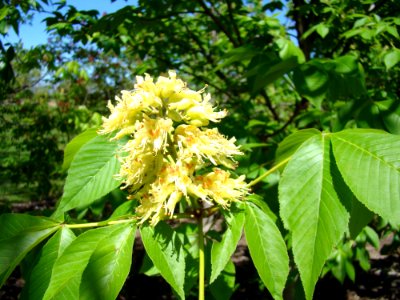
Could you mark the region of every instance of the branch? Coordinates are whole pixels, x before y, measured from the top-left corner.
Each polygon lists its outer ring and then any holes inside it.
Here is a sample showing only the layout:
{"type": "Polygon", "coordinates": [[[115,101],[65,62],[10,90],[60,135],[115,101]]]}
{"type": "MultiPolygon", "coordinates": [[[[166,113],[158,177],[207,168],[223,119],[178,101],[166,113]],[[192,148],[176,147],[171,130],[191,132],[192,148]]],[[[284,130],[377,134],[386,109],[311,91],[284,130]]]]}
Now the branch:
{"type": "Polygon", "coordinates": [[[235,21],[233,14],[232,4],[231,0],[226,0],[227,5],[228,9],[229,16],[234,30],[239,42],[239,44],[243,45],[243,41],[241,37],[239,29],[235,21]]]}
{"type": "Polygon", "coordinates": [[[300,102],[296,102],[294,111],[290,117],[281,128],[280,128],[268,135],[266,135],[266,139],[267,138],[274,136],[278,134],[287,128],[299,114],[301,111],[307,107],[307,101],[304,97],[300,102]]]}
{"type": "Polygon", "coordinates": [[[307,41],[302,39],[303,34],[308,30],[309,26],[309,21],[304,18],[303,17],[300,12],[300,6],[305,5],[304,0],[293,0],[293,6],[294,4],[293,13],[293,18],[294,18],[297,35],[297,37],[299,45],[308,61],[310,58],[310,54],[311,50],[308,42],[307,41]]]}
{"type": "Polygon", "coordinates": [[[233,37],[230,32],[226,29],[219,19],[215,16],[203,0],[198,0],[199,4],[201,5],[204,10],[204,13],[210,17],[218,28],[225,34],[232,44],[236,47],[240,46],[237,42],[233,37]]]}
{"type": "Polygon", "coordinates": [[[272,105],[271,101],[269,97],[263,88],[260,93],[263,98],[265,99],[266,103],[266,105],[272,114],[274,119],[274,120],[279,121],[279,116],[275,109],[272,105]]]}

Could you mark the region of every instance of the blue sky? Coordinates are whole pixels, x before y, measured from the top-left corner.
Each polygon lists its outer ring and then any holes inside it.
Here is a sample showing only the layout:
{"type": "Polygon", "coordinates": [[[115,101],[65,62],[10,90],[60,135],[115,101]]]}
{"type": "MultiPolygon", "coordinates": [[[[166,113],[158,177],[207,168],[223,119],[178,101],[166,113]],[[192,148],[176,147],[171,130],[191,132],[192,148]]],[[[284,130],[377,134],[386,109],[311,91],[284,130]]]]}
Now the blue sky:
{"type": "MultiPolygon", "coordinates": [[[[22,41],[24,48],[30,48],[37,45],[47,43],[48,34],[47,34],[45,29],[46,27],[44,22],[42,22],[45,17],[51,16],[47,13],[34,13],[31,24],[24,24],[20,25],[20,32],[18,37],[11,27],[8,34],[4,39],[4,41],[14,43],[20,40],[22,41]]],[[[117,0],[111,4],[111,0],[66,0],[67,4],[75,7],[79,10],[87,10],[94,9],[98,10],[101,15],[104,12],[111,13],[127,5],[132,5],[138,2],[135,0],[117,0]]],[[[53,7],[45,7],[45,10],[52,11],[53,7]]],[[[57,0],[53,0],[53,2],[57,2],[57,0]]]]}

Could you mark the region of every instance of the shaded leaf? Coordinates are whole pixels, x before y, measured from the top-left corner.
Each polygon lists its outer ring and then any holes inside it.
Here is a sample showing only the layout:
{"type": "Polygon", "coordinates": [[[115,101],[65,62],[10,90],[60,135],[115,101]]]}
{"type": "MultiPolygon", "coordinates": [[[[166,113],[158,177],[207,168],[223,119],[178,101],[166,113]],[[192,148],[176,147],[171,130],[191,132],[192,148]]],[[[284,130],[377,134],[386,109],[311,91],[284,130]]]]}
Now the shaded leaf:
{"type": "Polygon", "coordinates": [[[229,260],[224,269],[216,279],[209,287],[211,293],[215,299],[222,300],[229,300],[234,292],[235,284],[235,279],[236,275],[235,266],[233,262],[229,260]]]}

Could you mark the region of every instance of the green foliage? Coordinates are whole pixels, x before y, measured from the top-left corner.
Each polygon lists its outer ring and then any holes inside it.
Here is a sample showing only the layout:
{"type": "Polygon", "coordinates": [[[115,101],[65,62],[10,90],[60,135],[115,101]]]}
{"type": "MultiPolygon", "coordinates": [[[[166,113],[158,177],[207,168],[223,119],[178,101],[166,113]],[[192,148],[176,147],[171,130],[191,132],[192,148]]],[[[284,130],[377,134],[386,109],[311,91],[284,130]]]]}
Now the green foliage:
{"type": "Polygon", "coordinates": [[[282,295],[289,271],[289,259],[287,253],[286,246],[279,230],[272,219],[255,205],[250,204],[246,206],[246,212],[245,233],[251,257],[258,272],[262,280],[272,295],[274,299],[282,299],[282,295]]]}
{"type": "Polygon", "coordinates": [[[346,183],[350,188],[358,199],[369,209],[377,213],[395,224],[400,223],[400,204],[397,199],[400,199],[400,173],[399,169],[400,163],[396,149],[400,146],[400,137],[383,132],[379,132],[371,130],[347,130],[336,134],[332,136],[333,149],[338,167],[346,183]]]}
{"type": "Polygon", "coordinates": [[[27,215],[22,215],[4,214],[0,216],[1,233],[0,238],[1,243],[0,254],[0,285],[3,285],[5,281],[17,265],[19,264],[26,254],[57,229],[56,222],[45,218],[35,217],[27,215]]]}
{"type": "MultiPolygon", "coordinates": [[[[109,142],[107,138],[103,136],[96,136],[87,142],[83,139],[80,139],[79,142],[86,142],[77,152],[72,162],[68,172],[63,196],[60,201],[54,216],[56,219],[61,213],[77,207],[86,207],[92,203],[100,197],[105,195],[119,186],[121,182],[108,175],[115,174],[119,171],[120,165],[117,155],[117,151],[119,148],[118,142],[109,142]]],[[[71,155],[69,152],[67,158],[71,155]]]]}
{"type": "Polygon", "coordinates": [[[212,246],[211,255],[211,262],[212,270],[210,280],[210,284],[214,281],[225,268],[235,250],[240,238],[241,238],[245,217],[243,212],[237,212],[234,214],[226,214],[226,218],[227,228],[222,237],[221,242],[214,242],[212,246]]]}
{"type": "Polygon", "coordinates": [[[161,223],[154,228],[147,226],[143,226],[140,231],[144,246],[147,253],[156,267],[164,278],[172,287],[179,296],[179,297],[183,299],[185,298],[184,291],[185,267],[184,252],[180,241],[176,233],[167,225],[161,223]]]}
{"type": "Polygon", "coordinates": [[[27,288],[26,294],[30,297],[39,299],[43,297],[48,286],[50,281],[51,276],[51,272],[43,272],[43,270],[52,270],[53,266],[55,262],[58,258],[71,243],[76,237],[72,230],[68,228],[60,228],[46,243],[41,250],[39,255],[37,264],[33,268],[29,279],[27,283],[27,288]]]}
{"type": "Polygon", "coordinates": [[[129,224],[123,224],[104,227],[88,231],[77,237],[63,252],[57,259],[54,264],[49,284],[45,293],[42,299],[51,299],[55,297],[68,297],[73,298],[84,297],[94,295],[106,295],[108,300],[110,296],[115,297],[115,290],[118,292],[121,287],[121,279],[123,283],[130,265],[132,244],[133,242],[132,233],[134,228],[129,224]],[[84,278],[86,278],[99,263],[103,263],[102,268],[105,273],[96,271],[96,276],[100,276],[98,281],[81,283],[84,278]],[[114,279],[108,284],[101,284],[102,280],[106,280],[110,278],[114,279]],[[108,247],[120,249],[116,252],[109,253],[108,247]],[[90,291],[95,287],[90,285],[95,284],[97,289],[90,291]]]}
{"type": "MultiPolygon", "coordinates": [[[[254,182],[251,195],[242,203],[229,211],[222,210],[222,231],[218,233],[212,229],[205,231],[208,295],[217,299],[229,299],[235,288],[235,268],[230,259],[244,230],[251,257],[263,283],[275,299],[281,299],[292,261],[299,272],[306,298],[312,299],[315,285],[321,275],[331,272],[341,283],[347,277],[354,281],[358,263],[364,271],[370,267],[366,244],[378,245],[381,234],[373,227],[367,227],[376,213],[396,229],[400,223],[399,169],[400,99],[398,84],[400,80],[399,1],[287,1],[273,1],[264,5],[257,1],[142,1],[105,15],[95,10],[80,11],[65,1],[50,9],[45,1],[23,1],[11,4],[7,1],[0,2],[0,34],[3,38],[11,28],[17,33],[21,24],[39,10],[54,9],[45,21],[51,34],[49,43],[29,50],[0,41],[0,85],[1,191],[0,200],[8,204],[15,199],[59,199],[53,218],[60,219],[65,216],[65,225],[47,218],[18,214],[0,215],[0,280],[2,284],[27,254],[34,258],[24,274],[27,284],[21,296],[36,298],[101,299],[116,299],[129,272],[135,231],[135,202],[129,201],[118,207],[106,221],[90,223],[92,216],[83,209],[100,202],[99,216],[109,216],[111,212],[100,213],[112,201],[105,195],[116,191],[121,182],[112,176],[118,172],[120,149],[125,142],[112,142],[96,133],[107,102],[121,89],[132,90],[134,75],[146,73],[161,74],[172,68],[200,89],[207,84],[215,102],[230,111],[226,123],[220,124],[221,133],[238,138],[245,155],[236,171],[254,182]],[[68,171],[63,194],[61,187],[65,171],[68,171]],[[273,13],[287,16],[284,22],[273,13]],[[82,224],[74,224],[76,215],[82,224]]],[[[162,222],[154,228],[142,223],[139,228],[153,275],[158,273],[169,283],[180,298],[191,295],[198,279],[198,229],[195,225],[173,220],[170,225],[162,222]]],[[[199,219],[199,211],[186,212],[183,204],[181,213],[199,219]]],[[[202,217],[214,220],[219,214],[210,216],[204,211],[202,217]]]]}

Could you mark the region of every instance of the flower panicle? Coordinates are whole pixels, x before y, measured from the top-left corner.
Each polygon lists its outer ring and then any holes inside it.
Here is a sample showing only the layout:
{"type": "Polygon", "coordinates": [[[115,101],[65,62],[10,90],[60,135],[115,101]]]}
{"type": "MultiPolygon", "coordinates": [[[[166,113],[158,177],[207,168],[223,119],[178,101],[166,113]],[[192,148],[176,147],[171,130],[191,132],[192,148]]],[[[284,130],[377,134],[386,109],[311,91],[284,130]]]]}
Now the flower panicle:
{"type": "Polygon", "coordinates": [[[233,170],[236,166],[235,156],[243,154],[237,145],[235,137],[228,139],[215,128],[204,128],[211,122],[218,122],[227,115],[226,110],[216,111],[211,102],[211,95],[205,92],[206,87],[198,91],[191,90],[183,80],[179,79],[174,71],[169,71],[168,77],[159,76],[156,81],[148,74],[136,77],[136,82],[132,91],[122,91],[120,97],[116,97],[116,104],[108,103],[110,114],[108,118],[104,118],[100,134],[115,133],[111,139],[120,139],[125,136],[130,137],[122,149],[126,155],[121,157],[121,167],[118,176],[123,182],[123,186],[130,194],[128,199],[137,199],[140,204],[136,210],[141,224],[149,219],[152,226],[167,216],[173,215],[179,202],[183,200],[189,204],[198,200],[227,209],[231,202],[240,200],[249,192],[243,176],[233,178],[230,172],[217,167],[222,166],[233,170]],[[212,171],[208,169],[209,164],[213,166],[212,171]]]}

